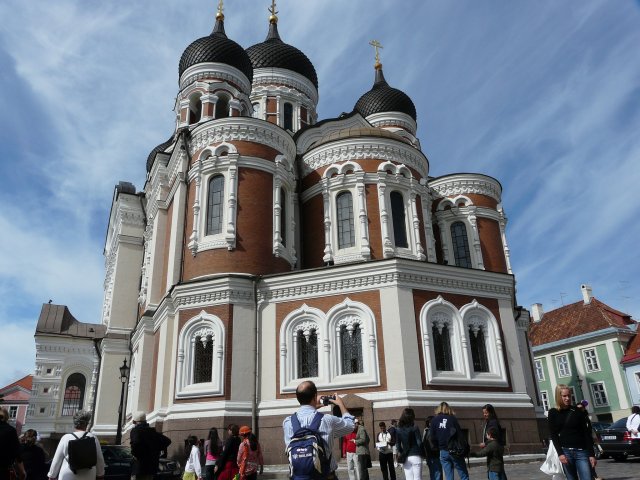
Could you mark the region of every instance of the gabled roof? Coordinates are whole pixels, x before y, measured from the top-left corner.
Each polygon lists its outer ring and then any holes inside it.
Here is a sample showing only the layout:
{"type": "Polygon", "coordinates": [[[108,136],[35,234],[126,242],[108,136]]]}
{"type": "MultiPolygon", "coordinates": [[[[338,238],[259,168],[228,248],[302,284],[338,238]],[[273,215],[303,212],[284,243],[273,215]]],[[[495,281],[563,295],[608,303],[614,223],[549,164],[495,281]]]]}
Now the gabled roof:
{"type": "Polygon", "coordinates": [[[66,306],[62,305],[48,304],[43,305],[36,329],[36,334],[54,334],[87,338],[104,338],[106,331],[106,327],[101,324],[82,323],[75,319],[66,306]]]}
{"type": "Polygon", "coordinates": [[[4,387],[0,388],[0,393],[6,394],[7,392],[14,389],[21,388],[31,392],[33,377],[34,376],[30,374],[4,387]]]}
{"type": "Polygon", "coordinates": [[[570,304],[544,314],[540,322],[532,322],[529,331],[529,338],[532,346],[534,347],[575,337],[611,328],[629,330],[631,333],[635,331],[636,323],[630,316],[611,307],[593,297],[590,303],[586,304],[582,301],[570,304]]]}
{"type": "Polygon", "coordinates": [[[626,350],[625,354],[621,360],[620,364],[630,363],[636,361],[640,361],[640,334],[636,334],[636,335],[633,339],[629,344],[626,350]]]}

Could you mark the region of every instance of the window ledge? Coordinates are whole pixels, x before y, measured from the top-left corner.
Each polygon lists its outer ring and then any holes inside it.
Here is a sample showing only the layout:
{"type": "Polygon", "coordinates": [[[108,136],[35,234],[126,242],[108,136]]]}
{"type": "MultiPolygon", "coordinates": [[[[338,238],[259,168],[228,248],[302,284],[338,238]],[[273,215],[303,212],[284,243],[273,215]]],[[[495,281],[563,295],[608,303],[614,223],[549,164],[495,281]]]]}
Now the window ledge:
{"type": "Polygon", "coordinates": [[[189,398],[209,396],[222,395],[222,392],[219,386],[213,382],[208,382],[206,383],[201,383],[188,385],[184,387],[178,392],[176,394],[176,398],[189,398]]]}

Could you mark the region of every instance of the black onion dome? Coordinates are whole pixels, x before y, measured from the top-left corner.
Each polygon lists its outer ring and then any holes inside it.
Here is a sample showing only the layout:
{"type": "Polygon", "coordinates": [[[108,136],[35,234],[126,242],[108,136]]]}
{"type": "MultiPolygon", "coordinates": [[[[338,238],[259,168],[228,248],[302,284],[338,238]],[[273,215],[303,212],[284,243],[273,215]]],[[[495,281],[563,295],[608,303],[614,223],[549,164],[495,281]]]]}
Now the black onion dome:
{"type": "Polygon", "coordinates": [[[146,168],[147,172],[150,172],[153,166],[154,161],[157,153],[163,152],[174,143],[173,135],[169,140],[157,146],[152,150],[148,156],[146,164],[146,168]]]}
{"type": "Polygon", "coordinates": [[[194,65],[201,63],[215,62],[229,65],[238,69],[247,77],[250,82],[253,80],[253,70],[250,59],[244,49],[237,43],[227,37],[224,30],[223,18],[218,18],[212,33],[208,36],[200,38],[191,43],[185,50],[182,55],[179,64],[179,76],[182,76],[185,70],[194,65]]]}
{"type": "Polygon", "coordinates": [[[254,69],[261,68],[268,68],[272,67],[286,69],[297,73],[303,76],[312,82],[316,89],[318,88],[318,79],[314,66],[305,54],[296,48],[283,42],[280,38],[277,27],[277,23],[271,21],[268,35],[265,41],[249,47],[246,51],[250,59],[254,69]]]}
{"type": "Polygon", "coordinates": [[[386,112],[400,112],[411,116],[415,121],[417,117],[415,105],[407,94],[399,90],[388,85],[384,77],[381,66],[376,68],[376,78],[372,89],[360,97],[355,106],[354,109],[364,117],[377,113],[386,112]]]}

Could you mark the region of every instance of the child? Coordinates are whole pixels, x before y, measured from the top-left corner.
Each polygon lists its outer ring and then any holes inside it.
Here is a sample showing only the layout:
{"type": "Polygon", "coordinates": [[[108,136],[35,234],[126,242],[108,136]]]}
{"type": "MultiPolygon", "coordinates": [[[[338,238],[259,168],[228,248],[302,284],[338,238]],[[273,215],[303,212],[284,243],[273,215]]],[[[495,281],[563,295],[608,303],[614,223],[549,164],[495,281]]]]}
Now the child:
{"type": "Polygon", "coordinates": [[[494,427],[490,427],[487,431],[486,435],[488,440],[486,445],[480,451],[470,453],[470,456],[477,457],[487,457],[488,480],[506,480],[507,479],[504,469],[504,463],[503,456],[504,448],[498,440],[500,432],[494,427]]]}

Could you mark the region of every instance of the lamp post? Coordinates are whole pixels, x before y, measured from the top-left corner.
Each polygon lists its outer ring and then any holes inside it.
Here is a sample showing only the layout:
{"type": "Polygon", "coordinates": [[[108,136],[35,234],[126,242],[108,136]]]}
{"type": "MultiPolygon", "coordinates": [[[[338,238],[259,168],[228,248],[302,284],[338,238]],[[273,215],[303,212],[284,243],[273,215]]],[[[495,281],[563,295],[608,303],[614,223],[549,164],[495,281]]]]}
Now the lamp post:
{"type": "Polygon", "coordinates": [[[582,379],[579,374],[577,375],[576,376],[577,380],[577,384],[579,391],[580,397],[583,398],[584,398],[584,394],[582,388],[583,377],[582,379]]]}
{"type": "Polygon", "coordinates": [[[123,364],[119,369],[120,370],[121,392],[120,401],[118,411],[117,431],[116,434],[115,444],[120,445],[122,437],[122,414],[124,401],[124,397],[125,385],[127,384],[130,367],[127,365],[127,361],[125,357],[123,364]]]}

